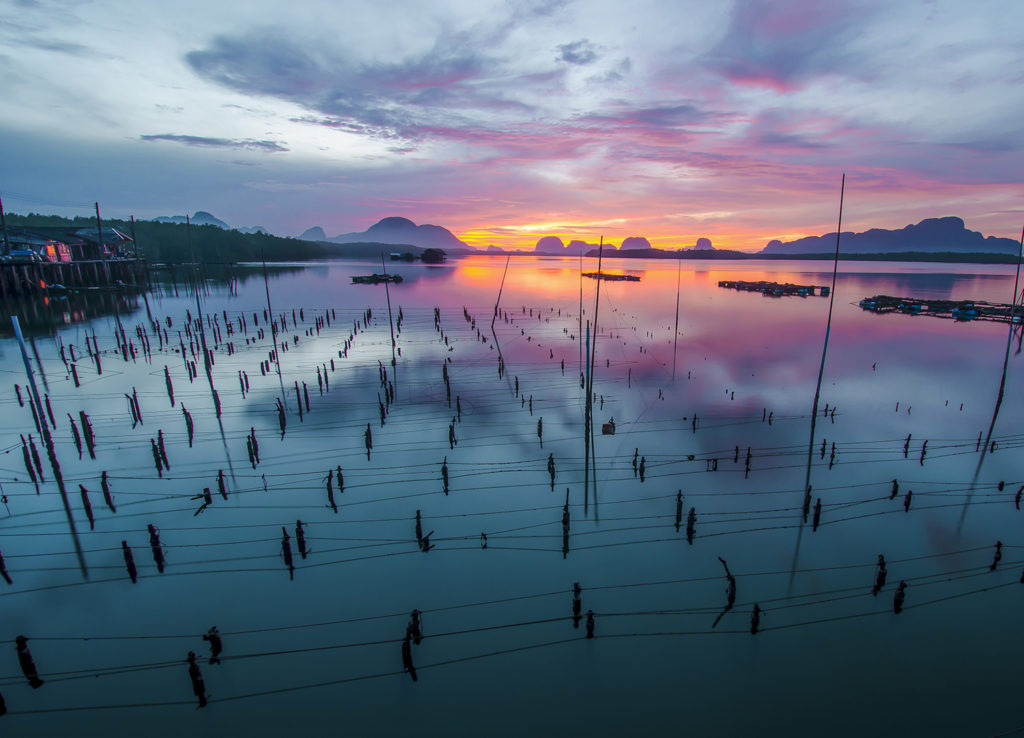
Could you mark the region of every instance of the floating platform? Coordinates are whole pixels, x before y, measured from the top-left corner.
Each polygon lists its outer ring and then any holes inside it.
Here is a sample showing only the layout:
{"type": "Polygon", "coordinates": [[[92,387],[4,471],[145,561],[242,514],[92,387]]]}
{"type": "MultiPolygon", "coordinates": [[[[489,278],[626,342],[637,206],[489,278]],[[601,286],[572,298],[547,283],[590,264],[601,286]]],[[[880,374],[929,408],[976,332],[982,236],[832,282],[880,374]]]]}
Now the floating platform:
{"type": "Polygon", "coordinates": [[[802,285],[761,281],[755,282],[724,280],[719,280],[718,287],[733,289],[740,291],[758,292],[765,296],[771,297],[792,296],[799,296],[803,297],[819,295],[826,298],[830,293],[830,286],[802,285]]]}
{"type": "Polygon", "coordinates": [[[589,272],[587,273],[583,273],[583,276],[594,279],[598,279],[606,281],[619,281],[640,282],[640,276],[622,274],[618,274],[599,272],[589,272]]]}
{"type": "Polygon", "coordinates": [[[914,298],[877,295],[872,297],[862,299],[859,304],[863,310],[878,313],[888,313],[897,312],[910,315],[926,315],[964,322],[979,320],[1020,324],[1024,318],[1024,306],[980,301],[927,300],[914,298]]]}
{"type": "Polygon", "coordinates": [[[357,284],[378,284],[386,282],[395,283],[401,283],[404,279],[399,275],[374,274],[363,276],[351,276],[352,283],[357,284]]]}

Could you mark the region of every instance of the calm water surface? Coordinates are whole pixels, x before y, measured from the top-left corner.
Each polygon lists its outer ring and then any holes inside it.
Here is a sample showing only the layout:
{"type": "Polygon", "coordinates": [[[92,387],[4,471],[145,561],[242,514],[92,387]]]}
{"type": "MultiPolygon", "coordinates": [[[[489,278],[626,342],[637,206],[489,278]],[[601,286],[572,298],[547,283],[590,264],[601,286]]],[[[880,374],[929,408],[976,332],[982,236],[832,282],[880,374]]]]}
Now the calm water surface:
{"type": "MultiPolygon", "coordinates": [[[[786,262],[709,262],[611,261],[608,269],[640,276],[642,281],[601,283],[595,360],[595,420],[616,423],[615,435],[598,435],[585,488],[579,266],[573,259],[512,259],[492,336],[490,324],[505,260],[478,256],[440,266],[389,264],[405,281],[389,290],[400,355],[393,370],[385,287],[352,285],[349,277],[379,271],[379,263],[341,262],[270,272],[273,313],[287,320],[281,362],[288,425],[282,439],[275,407],[283,382],[259,369],[271,349],[261,272],[240,272],[236,290],[209,282],[202,311],[220,326],[212,377],[223,407],[219,421],[199,356],[199,377],[190,383],[178,341],[196,301],[183,285],[163,288],[120,321],[137,349],[137,325],[148,333],[153,358],[122,359],[112,315],[36,338],[40,390],[48,393],[56,423],[54,437],[90,574],[83,582],[46,455],[40,495],[25,474],[19,434],[38,436],[29,407],[19,405],[13,386],[26,381],[15,340],[2,340],[3,397],[0,546],[14,584],[0,589],[4,735],[216,735],[325,734],[515,735],[532,734],[992,735],[1024,725],[1019,696],[1022,517],[1013,500],[1021,484],[1021,358],[1012,351],[992,454],[976,451],[996,407],[1008,326],[863,312],[857,301],[874,294],[1009,302],[1014,278],[1012,267],[843,263],[825,368],[810,473],[813,501],[822,500],[820,527],[802,523],[811,411],[828,306],[824,297],[774,299],[717,287],[720,278],[828,285],[830,264],[786,262]],[[400,644],[411,609],[422,609],[425,639],[411,648],[420,681],[403,675],[400,644]],[[96,434],[96,460],[78,454],[67,415],[89,414],[96,434]],[[13,640],[25,634],[45,686],[33,691],[21,675],[13,640]],[[199,654],[210,705],[197,711],[184,660],[189,649],[199,654]],[[572,583],[583,586],[582,610],[596,613],[594,640],[572,624],[572,583]],[[223,663],[210,666],[203,634],[215,624],[224,636],[223,663]],[[150,552],[147,523],[159,527],[168,567],[159,575],[150,552]],[[170,468],[158,479],[149,442],[162,429],[170,468]],[[397,396],[381,426],[382,365],[397,396]],[[422,553],[413,535],[417,509],[436,549],[422,553]],[[325,477],[340,465],[345,484],[329,508],[325,477]],[[736,578],[736,604],[727,612],[722,557],[736,578]],[[293,581],[280,556],[283,525],[296,556],[293,581]],[[124,569],[121,540],[131,547],[140,572],[133,586],[124,569]],[[879,553],[889,561],[885,589],[871,596],[879,553]],[[57,339],[77,357],[78,389],[61,358],[57,339]],[[138,392],[143,422],[133,427],[125,393],[138,392]],[[294,383],[307,385],[310,409],[299,419],[294,383]],[[99,477],[107,470],[117,514],[103,503],[99,477]],[[245,441],[252,428],[259,443],[260,464],[251,466],[245,441]],[[309,558],[296,552],[295,520],[304,522],[309,558]],[[564,556],[561,521],[568,489],[570,549],[564,556]],[[908,582],[904,613],[891,612],[899,580],[908,582]],[[88,488],[96,527],[86,521],[78,485],[88,488]],[[99,342],[102,374],[88,354],[85,335],[99,342]],[[195,418],[195,441],[188,446],[182,404],[195,418]],[[758,635],[749,633],[754,603],[765,609],[758,635]],[[160,351],[153,322],[165,328],[171,343],[160,351]],[[373,317],[340,353],[367,308],[373,317]],[[682,491],[684,521],[675,529],[676,494],[682,491]],[[686,512],[696,514],[693,542],[686,541],[686,512]],[[990,572],[997,539],[1005,544],[998,568],[990,572]],[[174,382],[174,407],[165,390],[164,366],[174,382]],[[218,470],[225,474],[228,500],[217,494],[218,470]],[[374,437],[369,460],[363,442],[368,422],[374,437]],[[634,453],[644,459],[644,481],[633,470],[634,453]],[[447,458],[450,491],[444,492],[440,465],[447,458]],[[207,486],[214,502],[198,514],[207,486]],[[317,367],[329,380],[321,395],[317,367]]],[[[582,280],[583,324],[595,317],[595,280],[582,280]]]]}

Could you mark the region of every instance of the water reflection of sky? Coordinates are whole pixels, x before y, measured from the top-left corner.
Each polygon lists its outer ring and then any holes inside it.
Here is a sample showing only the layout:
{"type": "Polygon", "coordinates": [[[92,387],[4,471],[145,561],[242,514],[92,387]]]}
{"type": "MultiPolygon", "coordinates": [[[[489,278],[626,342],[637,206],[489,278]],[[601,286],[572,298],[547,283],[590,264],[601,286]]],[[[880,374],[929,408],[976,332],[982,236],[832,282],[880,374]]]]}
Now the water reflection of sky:
{"type": "MultiPolygon", "coordinates": [[[[7,639],[24,632],[47,685],[33,692],[19,674],[12,644],[0,685],[11,713],[74,706],[177,702],[185,705],[5,716],[10,733],[267,733],[336,723],[358,734],[559,732],[615,735],[636,727],[665,733],[681,723],[700,734],[754,730],[806,734],[997,732],[1015,726],[1014,672],[1002,652],[1015,627],[1012,586],[960,597],[987,586],[1017,582],[1022,558],[1013,496],[1023,480],[1014,459],[1020,422],[1019,358],[1012,359],[995,452],[986,458],[972,502],[959,525],[975,464],[975,439],[991,420],[1007,327],[862,312],[856,302],[874,294],[1009,301],[1013,275],[1007,267],[854,264],[840,276],[821,400],[837,413],[818,420],[812,494],[823,499],[822,528],[799,531],[811,405],[829,301],[820,297],[774,299],[718,288],[719,278],[829,284],[827,263],[724,263],[606,262],[608,269],[641,275],[640,283],[602,282],[595,378],[598,422],[616,419],[616,435],[596,437],[596,489],[584,491],[578,261],[511,259],[493,337],[489,327],[506,260],[481,256],[439,266],[387,264],[405,280],[389,289],[394,317],[402,310],[395,403],[381,428],[379,367],[392,359],[384,286],[350,285],[350,275],[378,271],[380,264],[350,262],[270,274],[274,311],[287,315],[290,350],[280,353],[290,415],[281,440],[274,406],[281,389],[276,374],[260,374],[270,338],[247,343],[267,301],[262,278],[240,279],[237,296],[214,284],[203,305],[207,315],[247,316],[248,335],[233,334],[236,353],[217,348],[213,376],[225,410],[219,425],[203,374],[190,385],[180,355],[159,352],[144,308],[120,317],[137,346],[135,325],[146,325],[154,360],[125,363],[114,351],[114,319],[92,322],[103,354],[101,376],[85,352],[85,326],[61,328],[59,338],[76,349],[82,388],[75,389],[52,341],[37,340],[57,425],[55,436],[92,577],[80,583],[50,472],[39,497],[25,477],[18,434],[37,433],[11,390],[4,401],[4,487],[12,514],[0,523],[0,546],[14,583],[3,591],[7,639]],[[183,655],[208,652],[199,635],[215,623],[226,635],[223,665],[202,664],[212,704],[194,712],[183,655]],[[407,612],[422,609],[427,637],[413,652],[418,666],[470,659],[422,670],[417,684],[397,672],[407,612]],[[295,518],[303,519],[312,553],[290,582],[279,556],[282,525],[294,539],[295,518]],[[589,643],[567,622],[574,580],[584,586],[583,609],[597,612],[597,639],[589,643]],[[78,460],[66,414],[92,416],[99,458],[78,460]],[[677,489],[699,516],[693,546],[672,526],[677,489]],[[907,605],[958,597],[902,613],[849,617],[889,609],[894,586],[910,579],[907,605]],[[725,597],[721,555],[738,577],[738,605],[710,630],[725,597]],[[148,550],[147,523],[160,527],[169,569],[158,576],[148,550]],[[985,702],[951,673],[957,662],[986,673],[985,702]],[[324,477],[340,464],[346,480],[337,515],[327,505],[324,477]],[[158,480],[148,442],[162,428],[172,468],[158,480]],[[878,552],[890,559],[889,582],[877,599],[869,591],[878,552]],[[437,549],[420,554],[411,535],[417,508],[437,549]],[[560,519],[567,486],[571,505],[571,548],[563,560],[560,519]],[[128,540],[142,576],[136,586],[124,574],[120,540],[128,540]],[[374,320],[339,359],[354,321],[369,306],[374,320]],[[144,423],[132,429],[124,393],[138,390],[144,423]],[[89,488],[97,527],[87,530],[77,485],[89,488]],[[294,382],[307,384],[312,412],[298,420],[294,382]],[[260,441],[261,463],[253,470],[244,449],[250,427],[260,441]],[[61,642],[48,636],[196,636],[61,642]],[[224,698],[349,679],[354,681],[233,701],[224,698]],[[104,507],[98,477],[108,470],[118,513],[104,507]],[[748,634],[752,603],[767,608],[762,634],[748,634]],[[196,417],[196,444],[187,446],[181,403],[196,417]],[[132,664],[147,668],[95,678],[66,678],[132,664]],[[1009,546],[997,572],[987,572],[997,538],[1009,546]],[[447,438],[457,399],[463,410],[454,449],[447,438]],[[312,319],[333,307],[336,317],[317,334],[312,319]],[[196,516],[203,487],[212,487],[215,503],[196,516]],[[645,459],[646,481],[633,477],[634,450],[645,459]],[[228,501],[216,494],[218,469],[228,477],[228,501]],[[173,377],[176,405],[169,407],[163,365],[173,377]],[[453,408],[446,401],[442,367],[448,359],[453,408]],[[326,368],[330,391],[318,393],[316,367],[326,368]],[[678,347],[673,346],[677,279],[680,286],[678,347]],[[441,460],[450,466],[451,493],[442,493],[441,460]],[[553,492],[545,466],[550,452],[558,468],[553,492]],[[367,461],[362,431],[373,428],[373,452],[367,461]],[[242,398],[238,371],[247,371],[251,390],[242,398]],[[891,479],[900,479],[900,497],[888,500],[891,479]],[[507,369],[499,380],[495,336],[507,369]],[[436,305],[448,343],[433,328],[436,305]],[[906,489],[915,491],[910,512],[902,511],[906,489]]],[[[180,286],[148,298],[154,318],[167,326],[172,346],[194,301],[180,286]]],[[[25,384],[17,347],[1,344],[9,383],[25,384]]],[[[596,281],[582,280],[584,320],[593,319],[596,281]]]]}

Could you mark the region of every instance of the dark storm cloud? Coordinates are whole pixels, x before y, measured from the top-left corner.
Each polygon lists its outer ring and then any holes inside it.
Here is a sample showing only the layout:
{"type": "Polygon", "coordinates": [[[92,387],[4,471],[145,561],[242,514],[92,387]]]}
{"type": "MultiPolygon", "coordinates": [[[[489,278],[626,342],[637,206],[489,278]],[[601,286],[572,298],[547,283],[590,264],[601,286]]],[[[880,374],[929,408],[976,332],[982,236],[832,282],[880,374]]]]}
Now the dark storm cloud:
{"type": "Polygon", "coordinates": [[[290,150],[278,142],[270,140],[238,139],[230,139],[177,134],[151,134],[139,136],[141,140],[150,142],[157,141],[173,142],[195,147],[241,149],[269,152],[285,152],[290,150]]]}
{"type": "Polygon", "coordinates": [[[592,113],[576,118],[580,123],[613,128],[644,128],[648,129],[679,128],[709,121],[714,117],[713,113],[692,103],[682,103],[635,107],[623,101],[609,107],[608,112],[602,113],[592,113]]]}
{"type": "Polygon", "coordinates": [[[559,59],[570,64],[583,66],[590,64],[597,60],[599,56],[597,49],[590,41],[585,38],[566,44],[559,45],[557,48],[559,52],[559,59]]]}
{"type": "Polygon", "coordinates": [[[274,97],[297,103],[320,115],[301,120],[380,137],[417,138],[430,128],[471,128],[483,113],[516,111],[527,112],[532,108],[518,99],[517,90],[538,85],[560,85],[562,71],[538,76],[517,75],[481,50],[488,38],[467,33],[441,34],[430,50],[392,62],[359,62],[342,53],[310,53],[308,45],[263,32],[234,36],[218,36],[206,48],[186,53],[186,62],[200,77],[243,93],[274,97]]]}
{"type": "Polygon", "coordinates": [[[814,77],[829,73],[844,73],[855,69],[862,75],[872,68],[870,60],[852,52],[850,43],[860,31],[866,10],[870,10],[872,4],[866,1],[843,4],[820,3],[815,0],[782,0],[770,3],[759,0],[742,0],[737,5],[726,34],[703,58],[706,67],[738,84],[766,87],[782,92],[798,88],[814,77]]]}

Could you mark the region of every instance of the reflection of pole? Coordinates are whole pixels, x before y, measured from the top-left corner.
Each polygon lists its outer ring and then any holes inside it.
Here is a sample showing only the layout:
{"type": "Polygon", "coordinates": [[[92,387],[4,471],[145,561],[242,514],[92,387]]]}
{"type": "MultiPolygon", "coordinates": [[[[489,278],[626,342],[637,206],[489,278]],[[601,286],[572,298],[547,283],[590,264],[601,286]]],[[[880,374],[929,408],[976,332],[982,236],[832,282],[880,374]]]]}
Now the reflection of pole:
{"type": "Polygon", "coordinates": [[[14,332],[20,347],[31,393],[31,400],[40,419],[40,429],[43,436],[52,470],[58,487],[68,522],[70,532],[83,578],[88,579],[88,571],[67,496],[60,467],[56,457],[52,437],[46,422],[44,412],[25,345],[19,322],[16,316],[11,317],[14,332]]]}
{"type": "Polygon", "coordinates": [[[1003,400],[1008,366],[1008,361],[1015,325],[1014,320],[1017,304],[1017,292],[1019,281],[1021,261],[1024,256],[1024,231],[1022,231],[1021,242],[1013,291],[1013,300],[1010,310],[1010,320],[1001,378],[993,413],[984,445],[981,452],[972,481],[961,515],[958,526],[958,534],[963,524],[967,509],[972,499],[980,472],[984,461],[989,452],[993,432],[997,417],[1003,400]]]}
{"type": "Polygon", "coordinates": [[[261,255],[263,272],[267,302],[267,311],[271,329],[273,344],[273,354],[281,388],[281,399],[284,409],[287,410],[287,401],[286,394],[283,383],[283,377],[281,369],[277,341],[277,334],[276,323],[271,305],[269,287],[269,283],[264,249],[261,246],[261,255]]]}
{"type": "Polygon", "coordinates": [[[680,295],[681,262],[681,258],[677,257],[677,291],[675,317],[675,326],[673,346],[673,363],[672,378],[674,382],[676,371],[676,356],[678,336],[679,307],[680,295]]]}

